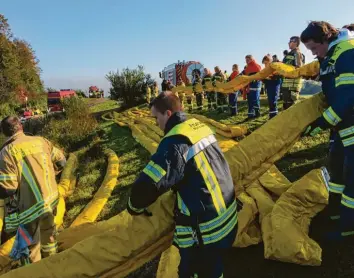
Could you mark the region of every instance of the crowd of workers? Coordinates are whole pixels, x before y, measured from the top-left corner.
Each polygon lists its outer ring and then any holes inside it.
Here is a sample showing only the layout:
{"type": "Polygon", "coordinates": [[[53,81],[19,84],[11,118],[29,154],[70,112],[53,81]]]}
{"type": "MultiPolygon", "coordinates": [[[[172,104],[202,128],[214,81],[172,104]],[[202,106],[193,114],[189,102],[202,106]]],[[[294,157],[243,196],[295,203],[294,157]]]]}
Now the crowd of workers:
{"type": "MultiPolygon", "coordinates": [[[[238,114],[237,105],[238,96],[242,95],[245,101],[247,98],[248,108],[248,115],[247,119],[252,119],[260,116],[260,94],[263,89],[267,95],[269,108],[269,119],[278,114],[277,102],[281,98],[283,101],[283,109],[287,109],[297,101],[304,81],[300,78],[296,79],[291,79],[283,78],[278,75],[274,75],[262,81],[253,81],[246,87],[239,91],[226,95],[220,92],[208,92],[205,88],[205,92],[197,92],[192,95],[186,95],[182,92],[177,94],[183,106],[191,113],[194,109],[201,111],[204,106],[204,99],[207,99],[207,110],[216,110],[221,113],[230,111],[230,115],[234,116],[238,114]]],[[[214,81],[223,82],[227,82],[232,80],[239,75],[246,75],[250,76],[255,74],[261,70],[261,66],[256,61],[252,55],[245,56],[246,64],[243,71],[240,72],[238,64],[232,65],[232,72],[229,77],[226,70],[223,72],[217,65],[214,69],[214,74],[206,67],[201,76],[197,73],[194,73],[192,81],[187,80],[188,85],[180,78],[177,82],[177,86],[195,85],[200,84],[204,87],[205,83],[214,81]]],[[[300,37],[292,36],[288,44],[290,51],[286,50],[283,52],[284,56],[282,62],[295,67],[301,67],[305,62],[305,57],[301,52],[299,48],[300,42],[300,37]]],[[[268,54],[263,57],[262,62],[265,66],[273,62],[280,62],[277,56],[268,54]]],[[[175,86],[171,82],[164,79],[161,85],[162,92],[170,90],[175,86]]],[[[151,91],[154,89],[147,87],[146,99],[149,104],[151,100],[151,91]]],[[[154,82],[154,88],[157,88],[154,82]]],[[[155,97],[159,94],[156,92],[155,97]]]]}
{"type": "MultiPolygon", "coordinates": [[[[174,244],[179,248],[181,259],[179,266],[179,277],[223,277],[222,252],[234,242],[237,230],[237,214],[238,208],[230,169],[211,129],[197,119],[188,119],[183,111],[183,95],[178,96],[167,90],[158,95],[157,82],[153,86],[154,98],[151,102],[151,112],[158,124],[165,134],[156,151],[133,185],[127,208],[132,215],[153,216],[147,209],[161,195],[170,189],[176,193],[174,244]]],[[[285,63],[301,66],[303,62],[303,57],[298,48],[301,40],[304,44],[320,61],[320,72],[319,77],[329,107],[324,111],[322,116],[309,125],[302,136],[313,136],[325,129],[331,129],[330,164],[331,179],[329,185],[330,197],[328,209],[328,218],[333,225],[333,230],[324,231],[328,239],[342,240],[354,235],[354,174],[352,170],[354,157],[354,24],[338,29],[326,22],[316,22],[309,24],[299,37],[291,37],[289,44],[291,50],[284,58],[285,63]]],[[[1,120],[1,131],[8,138],[0,150],[0,199],[5,200],[4,232],[2,234],[2,241],[15,235],[16,239],[10,255],[12,259],[19,261],[24,265],[40,260],[41,256],[45,257],[56,253],[57,247],[54,217],[58,200],[58,189],[55,176],[64,166],[66,161],[63,153],[44,138],[25,135],[20,121],[17,117],[9,116],[1,120]]],[[[264,81],[270,104],[270,117],[277,115],[276,103],[281,85],[285,109],[289,107],[296,101],[301,85],[301,79],[289,80],[274,76],[264,81]]],[[[259,105],[260,81],[253,81],[249,86],[247,95],[250,118],[259,116],[259,105]]],[[[226,94],[206,93],[209,108],[226,110],[227,104],[226,94]]],[[[194,82],[206,82],[212,80],[225,81],[225,74],[216,66],[214,76],[206,68],[203,79],[196,77],[194,82]]],[[[246,55],[247,66],[242,73],[248,75],[256,74],[261,68],[250,55],[246,55]]],[[[228,96],[232,108],[236,107],[237,92],[228,96]]],[[[235,78],[240,73],[236,64],[228,80],[235,78]]],[[[276,59],[267,54],[262,62],[266,65],[276,59]]],[[[203,95],[196,94],[198,109],[202,106],[203,95]]],[[[186,97],[190,105],[190,96],[186,97]]]]}

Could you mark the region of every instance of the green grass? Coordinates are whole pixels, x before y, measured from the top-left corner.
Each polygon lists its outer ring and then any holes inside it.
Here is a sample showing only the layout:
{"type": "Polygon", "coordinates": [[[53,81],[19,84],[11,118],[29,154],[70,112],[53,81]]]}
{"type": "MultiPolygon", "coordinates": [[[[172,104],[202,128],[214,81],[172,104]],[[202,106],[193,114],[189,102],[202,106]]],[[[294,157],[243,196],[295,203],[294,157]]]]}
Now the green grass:
{"type": "Polygon", "coordinates": [[[91,113],[92,112],[93,113],[108,110],[118,108],[120,107],[120,104],[116,101],[103,98],[86,98],[85,101],[89,107],[91,113]]]}

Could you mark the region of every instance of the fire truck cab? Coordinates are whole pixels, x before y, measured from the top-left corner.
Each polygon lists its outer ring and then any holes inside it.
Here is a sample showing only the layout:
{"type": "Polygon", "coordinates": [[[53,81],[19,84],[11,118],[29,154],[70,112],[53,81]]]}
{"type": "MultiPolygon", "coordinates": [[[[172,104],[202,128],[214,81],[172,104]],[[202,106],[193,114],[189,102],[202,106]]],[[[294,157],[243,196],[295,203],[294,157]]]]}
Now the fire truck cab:
{"type": "Polygon", "coordinates": [[[63,90],[52,92],[48,92],[48,111],[51,112],[63,112],[64,110],[61,100],[65,98],[70,97],[76,96],[76,92],[74,90],[68,89],[61,89],[63,90]]]}

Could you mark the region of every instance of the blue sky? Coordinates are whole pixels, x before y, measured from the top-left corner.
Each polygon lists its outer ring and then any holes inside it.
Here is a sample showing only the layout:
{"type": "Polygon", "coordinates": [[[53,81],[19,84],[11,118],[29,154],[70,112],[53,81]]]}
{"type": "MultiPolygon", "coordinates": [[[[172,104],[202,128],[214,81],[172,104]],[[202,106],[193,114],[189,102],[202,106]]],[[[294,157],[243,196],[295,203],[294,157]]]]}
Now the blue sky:
{"type": "MultiPolygon", "coordinates": [[[[164,67],[179,60],[196,60],[211,68],[217,65],[230,72],[232,64],[237,63],[243,67],[245,54],[253,54],[259,62],[266,53],[282,55],[290,36],[300,34],[309,20],[326,20],[338,27],[354,22],[353,11],[353,0],[309,0],[284,1],[278,0],[261,1],[211,0],[180,0],[176,1],[146,0],[63,0],[59,1],[37,0],[1,0],[1,12],[7,17],[15,35],[30,42],[35,50],[43,70],[42,78],[47,86],[58,88],[78,88],[87,89],[89,85],[95,84],[107,90],[110,86],[103,76],[110,71],[127,67],[134,67],[141,63],[160,83],[158,72],[164,67]]],[[[312,55],[302,47],[308,61],[312,60],[312,55]]]]}

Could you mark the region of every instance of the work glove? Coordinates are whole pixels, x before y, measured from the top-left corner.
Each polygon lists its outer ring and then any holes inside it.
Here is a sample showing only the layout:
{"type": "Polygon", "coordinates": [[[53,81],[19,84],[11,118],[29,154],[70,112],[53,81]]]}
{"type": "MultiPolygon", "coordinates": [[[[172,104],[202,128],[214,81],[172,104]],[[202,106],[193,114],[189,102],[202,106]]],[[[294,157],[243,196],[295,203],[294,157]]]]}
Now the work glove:
{"type": "Polygon", "coordinates": [[[322,117],[320,117],[317,119],[308,126],[302,134],[302,137],[306,136],[310,136],[312,137],[316,135],[325,129],[331,126],[330,125],[323,117],[322,117]]]}

